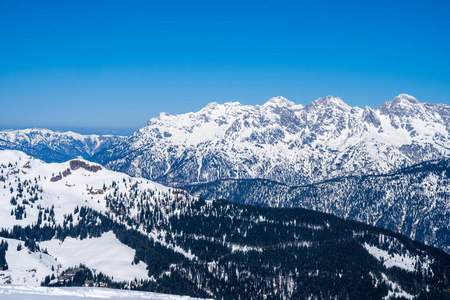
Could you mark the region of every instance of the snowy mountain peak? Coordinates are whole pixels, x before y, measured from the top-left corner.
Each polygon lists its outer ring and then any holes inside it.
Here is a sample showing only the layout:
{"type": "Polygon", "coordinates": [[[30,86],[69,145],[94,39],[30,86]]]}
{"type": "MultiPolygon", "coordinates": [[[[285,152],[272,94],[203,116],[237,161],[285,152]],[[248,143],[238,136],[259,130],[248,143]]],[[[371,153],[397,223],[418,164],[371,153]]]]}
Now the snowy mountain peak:
{"type": "MultiPolygon", "coordinates": [[[[197,119],[199,118],[205,120],[210,120],[211,116],[214,120],[214,116],[225,115],[223,114],[228,114],[233,115],[231,114],[239,113],[244,107],[240,102],[234,101],[236,102],[227,102],[220,104],[217,102],[210,102],[198,112],[193,112],[189,114],[191,119],[197,119]]],[[[183,118],[184,114],[176,115],[183,118]]]]}
{"type": "Polygon", "coordinates": [[[169,113],[165,112],[162,112],[158,114],[156,118],[156,119],[163,120],[171,116],[169,113]]]}
{"type": "Polygon", "coordinates": [[[235,108],[239,109],[243,106],[240,102],[236,101],[230,101],[228,102],[223,103],[225,104],[220,104],[216,102],[212,102],[207,104],[205,107],[200,110],[200,112],[204,112],[221,110],[226,109],[224,110],[231,109],[235,109],[235,108]]]}
{"type": "Polygon", "coordinates": [[[207,104],[205,108],[214,109],[218,107],[219,105],[219,103],[215,101],[213,102],[211,102],[207,104]]]}
{"type": "Polygon", "coordinates": [[[318,98],[306,106],[309,107],[313,107],[316,109],[333,108],[337,108],[348,111],[351,110],[351,106],[344,102],[340,97],[335,97],[330,95],[323,98],[318,98]]]}
{"type": "Polygon", "coordinates": [[[420,110],[423,104],[414,97],[406,94],[400,94],[392,99],[391,101],[386,101],[379,107],[380,111],[384,114],[388,114],[393,113],[398,114],[407,113],[407,112],[420,110]]]}
{"type": "Polygon", "coordinates": [[[342,102],[344,101],[339,97],[335,97],[331,95],[329,95],[325,97],[325,100],[328,101],[333,101],[337,102],[336,101],[341,103],[342,102]]]}
{"type": "Polygon", "coordinates": [[[392,101],[397,102],[402,102],[406,101],[411,103],[414,104],[420,103],[416,98],[410,95],[406,94],[402,93],[404,94],[400,94],[392,99],[394,100],[392,101]]]}
{"type": "Polygon", "coordinates": [[[295,104],[294,102],[290,101],[285,98],[281,96],[276,96],[278,97],[273,97],[266,102],[263,106],[285,106],[289,107],[290,106],[294,106],[295,104]]]}

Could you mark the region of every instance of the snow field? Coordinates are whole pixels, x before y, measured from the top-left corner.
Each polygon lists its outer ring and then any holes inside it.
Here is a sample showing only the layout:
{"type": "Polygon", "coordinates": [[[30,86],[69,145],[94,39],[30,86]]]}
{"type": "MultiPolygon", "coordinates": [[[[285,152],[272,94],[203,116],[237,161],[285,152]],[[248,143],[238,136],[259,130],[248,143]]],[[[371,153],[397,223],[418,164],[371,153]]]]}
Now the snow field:
{"type": "Polygon", "coordinates": [[[138,300],[142,299],[155,300],[184,300],[195,299],[190,297],[147,292],[143,292],[123,290],[118,290],[102,288],[65,287],[65,288],[23,286],[11,285],[0,285],[0,299],[17,300],[77,300],[81,299],[90,300],[106,299],[115,300],[125,299],[130,300],[138,300]]]}

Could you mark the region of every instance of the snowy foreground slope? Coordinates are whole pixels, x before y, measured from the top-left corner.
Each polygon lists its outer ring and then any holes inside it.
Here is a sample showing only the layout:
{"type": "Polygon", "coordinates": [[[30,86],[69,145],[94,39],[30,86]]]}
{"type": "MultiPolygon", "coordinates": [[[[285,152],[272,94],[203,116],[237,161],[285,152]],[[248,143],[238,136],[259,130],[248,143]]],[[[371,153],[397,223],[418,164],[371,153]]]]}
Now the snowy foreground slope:
{"type": "Polygon", "coordinates": [[[117,290],[101,288],[71,287],[67,287],[63,288],[59,287],[35,287],[11,285],[0,285],[0,299],[17,300],[77,300],[81,299],[88,300],[95,300],[102,299],[119,300],[123,299],[132,300],[139,300],[143,299],[154,300],[188,300],[193,298],[186,296],[181,296],[162,294],[158,293],[117,290]]]}
{"type": "Polygon", "coordinates": [[[330,96],[318,99],[305,106],[291,102],[281,97],[273,98],[263,105],[251,106],[233,102],[223,104],[211,103],[199,111],[177,115],[162,114],[148,121],[147,125],[119,144],[97,152],[92,159],[112,169],[136,176],[140,176],[171,185],[214,181],[220,179],[240,179],[261,178],[273,180],[291,185],[307,184],[341,176],[364,174],[381,174],[422,161],[441,158],[450,154],[450,105],[422,103],[410,95],[402,94],[376,108],[349,107],[342,99],[330,96]]]}
{"type": "MultiPolygon", "coordinates": [[[[125,194],[133,186],[145,191],[168,193],[168,188],[146,180],[131,178],[126,175],[106,170],[97,165],[89,165],[86,161],[79,160],[58,164],[46,164],[17,151],[0,151],[0,229],[11,229],[15,226],[23,227],[37,224],[51,226],[64,224],[68,215],[73,213],[75,208],[85,206],[102,213],[107,212],[105,196],[118,190],[125,194]]],[[[0,273],[0,283],[8,282],[17,284],[40,285],[46,275],[56,275],[63,270],[81,264],[114,278],[119,281],[129,281],[135,279],[149,279],[145,263],[131,264],[136,250],[123,245],[112,232],[107,232],[98,237],[81,240],[68,237],[64,241],[52,240],[39,243],[40,249],[46,252],[31,252],[25,249],[18,250],[19,245],[24,249],[24,242],[14,239],[0,238],[0,241],[6,241],[9,246],[6,253],[9,269],[0,273]]],[[[75,219],[71,224],[75,226],[79,220],[75,219]]]]}
{"type": "Polygon", "coordinates": [[[9,247],[6,253],[6,260],[8,263],[8,270],[0,271],[0,283],[10,282],[16,284],[22,284],[38,286],[44,281],[45,276],[54,274],[56,276],[64,270],[82,264],[106,275],[113,276],[115,280],[122,281],[131,281],[135,278],[140,279],[148,279],[146,265],[142,262],[136,265],[130,264],[133,260],[135,251],[121,243],[112,232],[108,232],[97,238],[89,238],[81,240],[68,237],[62,242],[58,240],[47,241],[39,243],[40,248],[48,253],[36,252],[31,252],[27,249],[17,250],[19,244],[23,245],[25,242],[14,239],[6,239],[0,237],[0,241],[6,241],[9,247]]]}
{"type": "Polygon", "coordinates": [[[450,255],[442,251],[411,240],[405,236],[380,228],[341,219],[332,215],[299,208],[282,209],[251,206],[219,200],[206,201],[179,189],[168,188],[148,180],[108,170],[97,164],[78,159],[63,163],[48,164],[17,151],[0,151],[0,283],[33,286],[43,284],[49,286],[89,286],[140,290],[218,299],[304,299],[310,297],[318,299],[393,299],[397,297],[447,299],[450,274],[450,255]]]}

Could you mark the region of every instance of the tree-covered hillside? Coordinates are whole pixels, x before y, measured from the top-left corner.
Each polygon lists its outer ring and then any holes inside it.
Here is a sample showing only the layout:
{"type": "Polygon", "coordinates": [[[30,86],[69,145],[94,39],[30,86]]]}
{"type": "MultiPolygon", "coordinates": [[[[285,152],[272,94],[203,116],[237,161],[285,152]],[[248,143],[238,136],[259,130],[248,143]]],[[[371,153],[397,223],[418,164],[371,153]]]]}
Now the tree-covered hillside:
{"type": "Polygon", "coordinates": [[[391,174],[385,175],[357,176],[345,177],[310,185],[292,187],[277,182],[259,179],[247,180],[224,180],[203,184],[184,186],[189,192],[210,199],[222,198],[235,202],[275,207],[301,207],[333,214],[343,218],[355,220],[381,227],[387,228],[406,235],[413,239],[450,251],[450,160],[438,160],[427,162],[403,169],[391,174]]]}
{"type": "Polygon", "coordinates": [[[46,164],[21,153],[11,151],[0,155],[0,220],[1,260],[4,270],[0,271],[0,280],[11,283],[34,284],[39,278],[42,284],[62,286],[87,285],[144,290],[221,299],[384,299],[406,298],[449,299],[450,255],[443,251],[413,241],[398,233],[349,220],[344,220],[330,214],[299,208],[272,208],[246,205],[222,200],[204,200],[179,189],[168,188],[141,178],[133,178],[81,160],[75,160],[61,164],[46,164]]]}

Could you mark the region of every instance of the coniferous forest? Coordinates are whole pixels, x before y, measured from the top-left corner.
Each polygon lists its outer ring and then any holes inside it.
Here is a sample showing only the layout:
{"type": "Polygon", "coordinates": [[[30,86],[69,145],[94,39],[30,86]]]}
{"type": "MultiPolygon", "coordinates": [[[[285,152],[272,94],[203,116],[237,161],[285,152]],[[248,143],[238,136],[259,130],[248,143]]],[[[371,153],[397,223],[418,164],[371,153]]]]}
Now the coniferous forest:
{"type": "MultiPolygon", "coordinates": [[[[67,237],[87,238],[100,236],[104,232],[112,231],[122,243],[136,250],[135,262],[142,261],[148,265],[148,273],[155,281],[116,282],[102,274],[95,274],[84,266],[63,272],[59,281],[47,277],[43,285],[72,286],[88,284],[92,285],[136,289],[222,299],[303,299],[312,295],[319,299],[381,299],[392,289],[393,281],[397,284],[396,288],[424,299],[443,299],[448,296],[446,288],[449,282],[450,270],[444,266],[450,266],[450,256],[444,252],[413,241],[397,233],[352,221],[346,221],[331,215],[298,208],[277,209],[242,205],[220,200],[210,203],[200,199],[181,214],[166,219],[153,216],[138,220],[130,215],[119,216],[128,225],[120,224],[115,216],[107,216],[85,207],[77,208],[74,213],[67,216],[63,226],[30,226],[23,228],[16,226],[13,230],[0,232],[0,236],[23,240],[30,251],[40,251],[33,241],[44,241],[55,237],[63,241],[67,237]],[[386,251],[393,256],[399,254],[416,259],[413,272],[397,267],[389,267],[366,251],[367,244],[386,251]],[[137,230],[143,224],[165,235],[165,247],[137,230]],[[166,245],[177,245],[193,256],[192,260],[174,251],[166,245]],[[71,224],[74,219],[80,220],[76,225],[71,224]]],[[[121,204],[119,198],[110,200],[113,211],[121,204]]],[[[145,207],[137,215],[145,215],[145,207]]],[[[176,200],[171,206],[176,208],[176,200]]]]}

